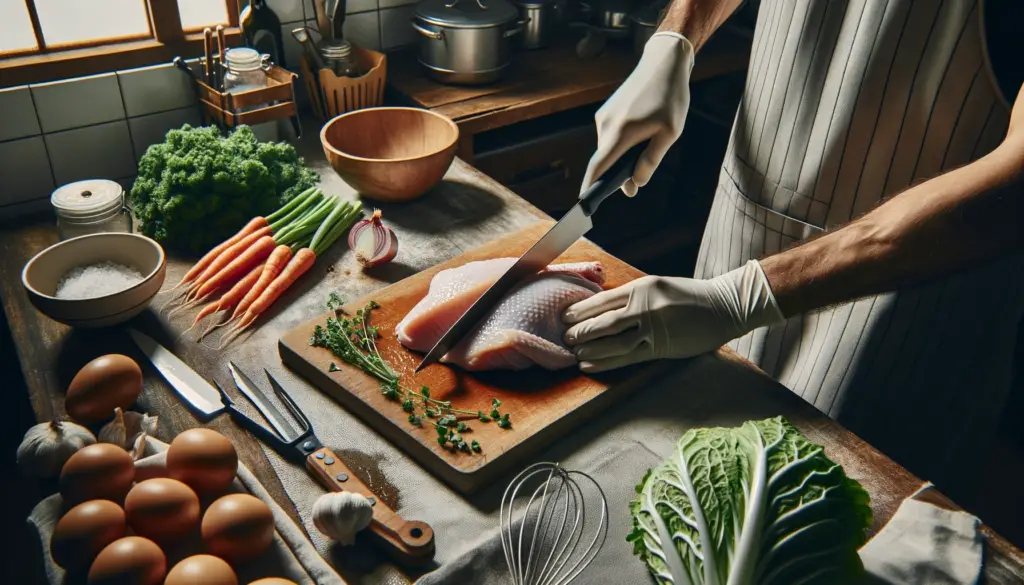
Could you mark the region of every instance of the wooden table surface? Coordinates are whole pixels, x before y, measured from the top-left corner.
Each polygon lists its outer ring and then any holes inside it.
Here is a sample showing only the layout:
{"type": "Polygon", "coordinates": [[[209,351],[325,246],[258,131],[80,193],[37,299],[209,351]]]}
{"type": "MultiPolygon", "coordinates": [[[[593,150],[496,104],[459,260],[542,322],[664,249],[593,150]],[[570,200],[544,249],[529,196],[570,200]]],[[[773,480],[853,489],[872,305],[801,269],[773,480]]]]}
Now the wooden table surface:
{"type": "MultiPolygon", "coordinates": [[[[173,342],[188,323],[178,316],[169,323],[152,308],[138,318],[137,326],[151,332],[164,330],[156,336],[205,377],[225,381],[228,359],[253,372],[266,365],[281,373],[276,342],[281,333],[319,313],[329,290],[354,299],[544,217],[537,209],[458,159],[441,185],[424,198],[407,204],[381,206],[403,245],[396,261],[368,275],[361,272],[343,244],[336,246],[282,298],[255,335],[227,351],[213,352],[188,341],[173,342]]],[[[63,393],[72,376],[84,363],[104,353],[125,353],[140,361],[146,378],[140,408],[160,416],[159,439],[168,440],[181,430],[201,425],[136,349],[122,329],[76,332],[43,316],[32,307],[20,284],[20,269],[29,258],[58,239],[49,219],[0,229],[0,293],[37,420],[43,421],[64,416],[63,393]]],[[[748,392],[755,392],[776,412],[789,418],[864,484],[872,497],[876,529],[886,523],[902,500],[920,487],[920,480],[733,354],[723,350],[715,358],[742,380],[748,392]]],[[[234,443],[243,462],[256,474],[276,501],[297,521],[295,509],[257,441],[223,416],[206,425],[227,435],[234,443]]],[[[996,534],[989,532],[988,584],[1024,584],[1024,555],[996,534]]],[[[355,583],[404,583],[403,572],[381,560],[375,560],[370,567],[365,559],[338,568],[343,577],[355,583]]],[[[310,165],[321,173],[325,191],[354,197],[354,193],[325,165],[313,132],[308,132],[302,148],[310,165]]],[[[681,363],[671,382],[677,386],[713,384],[690,371],[690,365],[681,363]]],[[[174,257],[168,260],[167,283],[178,281],[190,264],[174,257]]],[[[728,392],[702,393],[701,401],[717,401],[718,409],[730,409],[728,392]]],[[[297,376],[284,370],[284,383],[302,383],[297,376]]],[[[951,506],[939,493],[926,496],[951,506]]]]}
{"type": "MultiPolygon", "coordinates": [[[[389,56],[387,84],[405,99],[415,105],[444,114],[456,121],[461,130],[459,156],[471,162],[474,134],[603,101],[624,81],[637,63],[631,42],[610,42],[604,53],[592,59],[582,59],[576,55],[575,44],[580,35],[566,34],[551,48],[514,52],[512,64],[504,77],[495,83],[479,86],[458,86],[441,84],[427,77],[414,52],[408,51],[389,56]]],[[[713,77],[745,69],[749,58],[750,40],[736,33],[724,31],[708,42],[697,57],[691,79],[693,83],[713,77]]]]}

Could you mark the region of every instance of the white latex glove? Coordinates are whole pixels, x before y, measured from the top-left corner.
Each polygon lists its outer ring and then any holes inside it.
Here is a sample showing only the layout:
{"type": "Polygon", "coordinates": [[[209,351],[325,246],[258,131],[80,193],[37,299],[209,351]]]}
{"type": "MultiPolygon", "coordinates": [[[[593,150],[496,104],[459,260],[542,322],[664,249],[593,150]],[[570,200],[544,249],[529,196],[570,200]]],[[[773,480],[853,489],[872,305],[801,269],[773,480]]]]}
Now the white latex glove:
{"type": "Polygon", "coordinates": [[[639,188],[646,185],[671,146],[681,134],[690,103],[689,80],[694,61],[694,49],[686,38],[676,33],[658,32],[646,43],[642,57],[632,73],[598,111],[595,116],[599,146],[589,163],[582,185],[581,194],[588,187],[630,148],[648,139],[650,144],[638,159],[632,179],[623,184],[623,191],[630,197],[634,196],[639,188]]]}
{"type": "Polygon", "coordinates": [[[752,260],[743,266],[720,276],[706,280],[671,277],[646,276],[614,289],[602,292],[568,307],[562,319],[569,326],[564,340],[573,350],[584,372],[598,372],[656,359],[692,357],[712,350],[759,327],[780,322],[783,318],[763,271],[757,261],[752,260]]]}

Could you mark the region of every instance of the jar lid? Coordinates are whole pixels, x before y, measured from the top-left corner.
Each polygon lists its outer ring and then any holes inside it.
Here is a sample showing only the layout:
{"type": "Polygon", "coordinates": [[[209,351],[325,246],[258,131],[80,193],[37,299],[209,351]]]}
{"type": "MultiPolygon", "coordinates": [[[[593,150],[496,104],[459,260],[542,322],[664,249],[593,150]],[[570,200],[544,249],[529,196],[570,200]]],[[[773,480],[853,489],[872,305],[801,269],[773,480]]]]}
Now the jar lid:
{"type": "Polygon", "coordinates": [[[229,67],[236,68],[259,68],[261,63],[261,56],[257,50],[247,47],[229,48],[225,53],[225,59],[229,67]]]}
{"type": "Polygon", "coordinates": [[[325,41],[320,49],[323,56],[329,59],[344,59],[350,56],[351,52],[351,44],[345,40],[335,40],[331,41],[325,41]]]}
{"type": "Polygon", "coordinates": [[[51,204],[60,215],[67,217],[79,217],[88,216],[109,211],[123,206],[123,196],[124,192],[120,184],[114,181],[101,179],[94,179],[80,181],[64,185],[55,190],[51,196],[51,204]]]}
{"type": "Polygon", "coordinates": [[[427,23],[450,28],[483,28],[501,26],[517,21],[519,16],[518,10],[507,0],[423,0],[416,5],[416,16],[427,23]]]}

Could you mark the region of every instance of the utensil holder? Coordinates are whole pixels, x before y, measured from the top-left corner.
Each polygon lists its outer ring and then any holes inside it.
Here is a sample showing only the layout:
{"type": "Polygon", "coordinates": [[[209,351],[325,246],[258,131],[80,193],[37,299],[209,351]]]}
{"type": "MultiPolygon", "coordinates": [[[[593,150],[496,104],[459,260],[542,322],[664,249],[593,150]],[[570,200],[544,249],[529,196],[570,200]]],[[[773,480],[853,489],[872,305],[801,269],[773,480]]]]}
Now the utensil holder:
{"type": "Polygon", "coordinates": [[[360,68],[367,73],[357,78],[339,77],[330,69],[319,70],[317,78],[313,77],[312,69],[304,54],[300,64],[303,83],[309,97],[314,113],[322,122],[347,112],[359,109],[383,105],[387,66],[387,60],[384,54],[357,46],[353,42],[352,47],[360,68]]]}
{"type": "Polygon", "coordinates": [[[196,78],[195,83],[205,123],[213,122],[224,128],[233,128],[243,124],[251,126],[283,118],[293,118],[293,123],[297,122],[294,81],[299,75],[273,64],[267,72],[269,86],[237,93],[228,93],[219,91],[202,80],[196,78]]]}

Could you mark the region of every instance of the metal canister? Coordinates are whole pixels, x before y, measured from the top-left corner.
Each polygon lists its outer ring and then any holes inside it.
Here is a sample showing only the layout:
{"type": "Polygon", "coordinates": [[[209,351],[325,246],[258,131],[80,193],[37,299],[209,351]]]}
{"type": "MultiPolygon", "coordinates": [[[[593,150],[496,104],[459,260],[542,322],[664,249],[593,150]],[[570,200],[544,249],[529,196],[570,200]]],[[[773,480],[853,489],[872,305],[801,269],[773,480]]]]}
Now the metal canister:
{"type": "Polygon", "coordinates": [[[124,190],[118,182],[102,179],[79,181],[61,186],[52,193],[51,202],[56,216],[59,233],[62,240],[84,235],[109,232],[119,232],[130,233],[133,229],[131,214],[125,204],[124,190]]]}

